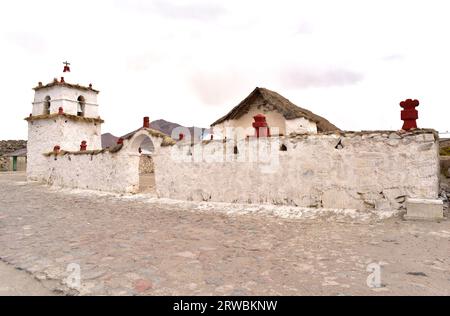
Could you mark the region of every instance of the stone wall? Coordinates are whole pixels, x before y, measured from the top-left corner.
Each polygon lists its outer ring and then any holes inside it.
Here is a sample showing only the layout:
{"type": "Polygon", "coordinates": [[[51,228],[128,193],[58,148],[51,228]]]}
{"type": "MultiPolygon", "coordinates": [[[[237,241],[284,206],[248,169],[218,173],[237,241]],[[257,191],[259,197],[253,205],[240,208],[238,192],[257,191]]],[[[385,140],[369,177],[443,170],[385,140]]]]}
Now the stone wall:
{"type": "Polygon", "coordinates": [[[143,142],[151,140],[157,154],[164,146],[168,146],[168,139],[158,132],[150,130],[141,130],[136,132],[128,138],[123,140],[123,145],[119,145],[110,149],[100,149],[88,151],[66,151],[65,147],[61,146],[61,152],[58,154],[47,152],[36,153],[35,161],[39,159],[40,164],[36,166],[32,177],[27,179],[40,182],[61,187],[96,190],[103,191],[123,193],[135,193],[139,192],[139,181],[140,172],[150,172],[153,168],[152,158],[145,155],[140,155],[138,150],[143,142]]]}
{"type": "MultiPolygon", "coordinates": [[[[334,208],[389,211],[401,209],[407,197],[416,198],[437,199],[439,192],[439,146],[436,132],[431,130],[417,130],[406,133],[389,131],[369,132],[348,132],[317,134],[301,134],[278,138],[276,137],[235,141],[206,141],[192,146],[188,141],[171,146],[162,146],[163,138],[152,138],[156,150],[152,157],[154,165],[156,190],[159,197],[184,200],[287,205],[320,208],[334,208]]],[[[149,166],[138,153],[139,146],[149,135],[147,131],[140,131],[135,136],[125,140],[122,149],[117,152],[102,151],[95,153],[65,152],[60,155],[43,156],[45,161],[40,181],[63,187],[134,193],[139,191],[139,174],[144,164],[149,166]]]]}
{"type": "Polygon", "coordinates": [[[139,168],[139,174],[149,174],[154,172],[154,165],[152,157],[149,155],[143,155],[140,157],[139,168]]]}
{"type": "Polygon", "coordinates": [[[48,162],[42,154],[53,150],[54,146],[59,145],[63,150],[72,151],[76,151],[80,149],[80,145],[83,140],[87,142],[87,148],[88,150],[101,148],[101,124],[97,123],[84,122],[74,121],[63,116],[59,116],[52,119],[45,119],[28,122],[28,159],[27,178],[33,182],[47,175],[48,162]]]}
{"type": "Polygon", "coordinates": [[[35,180],[60,187],[85,189],[114,192],[127,193],[138,192],[139,186],[139,155],[129,155],[124,152],[113,153],[107,152],[96,154],[84,154],[76,153],[44,157],[46,160],[46,168],[43,173],[45,175],[35,180]]]}
{"type": "Polygon", "coordinates": [[[281,204],[307,207],[344,208],[367,210],[393,210],[402,208],[407,197],[436,199],[439,192],[439,162],[437,133],[432,130],[417,130],[413,132],[403,133],[389,131],[291,135],[290,137],[265,139],[234,142],[212,141],[193,146],[181,143],[170,148],[166,148],[154,157],[157,192],[160,197],[186,200],[255,203],[281,204]]]}

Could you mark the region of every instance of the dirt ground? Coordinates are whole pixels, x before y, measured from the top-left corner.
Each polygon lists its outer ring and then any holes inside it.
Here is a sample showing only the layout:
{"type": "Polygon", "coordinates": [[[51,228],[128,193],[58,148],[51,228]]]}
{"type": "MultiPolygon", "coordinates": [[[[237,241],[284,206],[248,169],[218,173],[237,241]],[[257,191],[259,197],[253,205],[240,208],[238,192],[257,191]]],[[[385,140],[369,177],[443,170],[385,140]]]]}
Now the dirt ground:
{"type": "Polygon", "coordinates": [[[149,173],[145,174],[140,174],[139,183],[139,188],[140,186],[139,192],[142,193],[146,193],[156,195],[155,181],[155,177],[154,173],[149,173]]]}
{"type": "Polygon", "coordinates": [[[432,222],[405,221],[399,217],[382,220],[364,220],[329,217],[286,219],[274,216],[240,215],[222,210],[241,207],[236,205],[179,203],[140,196],[125,196],[102,194],[72,190],[62,190],[25,182],[24,174],[0,173],[0,261],[9,266],[0,265],[0,289],[9,287],[8,293],[25,293],[24,287],[13,288],[9,285],[16,272],[23,272],[30,282],[36,282],[56,294],[83,295],[450,295],[450,221],[432,222]],[[74,274],[79,276],[80,283],[73,282],[74,274]],[[79,273],[72,269],[79,266],[79,273]]]}

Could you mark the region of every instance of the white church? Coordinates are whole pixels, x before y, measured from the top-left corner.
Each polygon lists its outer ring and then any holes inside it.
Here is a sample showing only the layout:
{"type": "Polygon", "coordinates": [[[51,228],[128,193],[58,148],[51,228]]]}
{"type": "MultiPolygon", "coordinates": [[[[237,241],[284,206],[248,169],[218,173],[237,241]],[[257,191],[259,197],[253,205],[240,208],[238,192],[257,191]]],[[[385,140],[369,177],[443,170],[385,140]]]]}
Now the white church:
{"type": "Polygon", "coordinates": [[[414,128],[396,131],[372,131],[354,132],[342,131],[325,119],[297,106],[273,91],[258,88],[229,113],[213,124],[213,130],[222,130],[228,127],[253,127],[254,133],[238,137],[213,138],[197,143],[181,138],[177,141],[151,127],[147,116],[142,127],[120,138],[115,146],[101,149],[101,126],[103,122],[99,114],[98,93],[90,84],[86,86],[69,83],[62,77],[46,85],[39,83],[35,90],[32,112],[28,118],[28,156],[27,177],[29,181],[36,181],[60,187],[138,194],[144,186],[141,169],[143,156],[149,154],[142,151],[142,144],[151,142],[152,146],[151,156],[154,166],[152,183],[157,197],[193,201],[287,205],[310,208],[353,209],[371,212],[383,211],[394,214],[407,207],[411,217],[443,218],[443,203],[439,199],[439,135],[435,130],[414,128]],[[278,133],[272,134],[271,127],[277,127],[278,133]]]}

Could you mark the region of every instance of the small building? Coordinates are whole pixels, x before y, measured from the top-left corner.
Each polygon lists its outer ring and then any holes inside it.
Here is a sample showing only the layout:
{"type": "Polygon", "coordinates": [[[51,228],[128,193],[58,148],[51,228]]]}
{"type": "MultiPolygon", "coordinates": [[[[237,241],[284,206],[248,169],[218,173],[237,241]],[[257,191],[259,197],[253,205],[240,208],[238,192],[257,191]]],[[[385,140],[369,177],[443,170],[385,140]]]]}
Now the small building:
{"type": "Polygon", "coordinates": [[[27,148],[23,148],[10,153],[6,154],[3,156],[9,158],[9,163],[8,170],[11,171],[26,171],[27,159],[27,148]]]}
{"type": "Polygon", "coordinates": [[[252,126],[254,121],[254,117],[260,114],[264,115],[267,123],[272,132],[272,136],[278,136],[289,135],[292,133],[313,133],[333,131],[339,131],[339,128],[334,125],[324,118],[315,114],[308,110],[297,106],[284,97],[277,93],[268,89],[257,87],[253,92],[227,114],[215,122],[211,125],[214,138],[230,137],[241,138],[254,135],[254,130],[252,126]]]}

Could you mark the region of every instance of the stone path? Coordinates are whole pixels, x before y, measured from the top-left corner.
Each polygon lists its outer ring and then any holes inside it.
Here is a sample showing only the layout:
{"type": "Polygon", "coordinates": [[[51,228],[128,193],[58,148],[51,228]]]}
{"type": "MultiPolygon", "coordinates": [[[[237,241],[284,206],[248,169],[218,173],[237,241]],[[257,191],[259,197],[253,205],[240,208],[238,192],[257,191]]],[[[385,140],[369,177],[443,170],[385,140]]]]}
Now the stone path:
{"type": "Polygon", "coordinates": [[[45,296],[54,295],[51,290],[46,288],[37,280],[32,276],[24,271],[20,271],[9,265],[3,262],[0,262],[0,296],[45,296]]]}
{"type": "Polygon", "coordinates": [[[435,222],[407,222],[397,218],[380,221],[341,221],[331,217],[316,219],[286,219],[275,217],[248,215],[226,215],[219,209],[200,212],[186,204],[167,203],[163,201],[150,203],[144,199],[66,192],[35,184],[25,184],[23,174],[0,173],[0,260],[28,272],[48,288],[67,294],[96,295],[417,295],[450,295],[450,221],[435,222]],[[381,288],[371,288],[366,285],[372,263],[380,264],[381,288]],[[80,268],[80,288],[76,283],[76,267],[80,268]]]}

